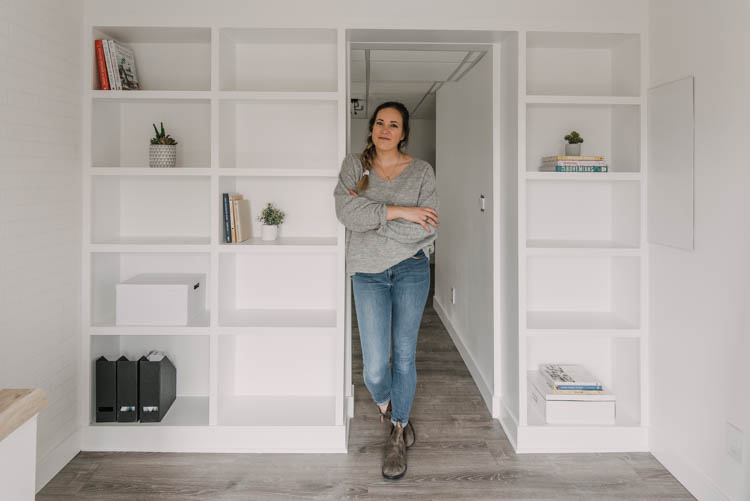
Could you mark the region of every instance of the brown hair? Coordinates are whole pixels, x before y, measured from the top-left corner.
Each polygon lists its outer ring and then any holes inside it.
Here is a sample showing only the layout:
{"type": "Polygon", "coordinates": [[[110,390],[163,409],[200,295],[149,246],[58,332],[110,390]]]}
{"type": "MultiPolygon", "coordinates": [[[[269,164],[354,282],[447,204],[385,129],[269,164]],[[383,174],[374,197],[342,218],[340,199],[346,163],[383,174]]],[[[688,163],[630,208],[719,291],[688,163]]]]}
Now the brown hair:
{"type": "Polygon", "coordinates": [[[360,193],[367,189],[369,180],[369,175],[376,153],[376,149],[372,139],[372,132],[375,121],[378,114],[382,109],[391,108],[395,109],[401,114],[404,137],[398,144],[398,150],[403,151],[408,143],[409,133],[409,113],[406,107],[402,103],[393,101],[389,101],[381,104],[376,108],[369,121],[369,133],[367,139],[367,144],[360,156],[360,160],[364,170],[361,178],[355,187],[354,191],[360,193]]]}

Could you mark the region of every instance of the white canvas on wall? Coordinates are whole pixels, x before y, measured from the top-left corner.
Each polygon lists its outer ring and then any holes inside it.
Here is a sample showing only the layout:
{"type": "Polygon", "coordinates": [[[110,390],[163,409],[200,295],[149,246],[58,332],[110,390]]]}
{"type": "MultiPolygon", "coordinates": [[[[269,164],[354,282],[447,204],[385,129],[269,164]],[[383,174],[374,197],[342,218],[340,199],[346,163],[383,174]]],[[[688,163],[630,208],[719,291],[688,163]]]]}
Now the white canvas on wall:
{"type": "Polygon", "coordinates": [[[648,96],[648,164],[649,168],[648,187],[648,242],[689,250],[694,249],[694,78],[691,76],[649,89],[648,96]]]}

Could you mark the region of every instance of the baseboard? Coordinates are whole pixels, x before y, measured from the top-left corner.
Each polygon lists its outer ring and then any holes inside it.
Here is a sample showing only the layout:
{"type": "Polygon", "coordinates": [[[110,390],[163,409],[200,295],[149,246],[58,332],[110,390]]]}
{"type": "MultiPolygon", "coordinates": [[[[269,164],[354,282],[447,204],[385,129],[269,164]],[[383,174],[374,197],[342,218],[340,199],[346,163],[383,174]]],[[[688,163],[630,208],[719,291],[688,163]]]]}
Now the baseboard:
{"type": "Polygon", "coordinates": [[[353,384],[351,386],[351,394],[346,397],[347,405],[347,412],[346,414],[350,419],[354,417],[354,405],[355,401],[354,398],[354,394],[355,388],[353,384]]]}
{"type": "Polygon", "coordinates": [[[518,449],[518,419],[505,404],[505,402],[501,400],[500,404],[501,410],[499,420],[506,435],[513,448],[517,453],[518,449]]]}
{"type": "Polygon", "coordinates": [[[36,482],[36,491],[37,493],[81,451],[81,435],[79,430],[76,430],[42,458],[37,461],[36,482]]]}
{"type": "Polygon", "coordinates": [[[738,501],[731,498],[722,491],[709,476],[693,464],[678,454],[666,451],[658,451],[652,450],[651,453],[693,496],[702,501],[738,501]]]}
{"type": "Polygon", "coordinates": [[[481,394],[490,413],[495,415],[495,409],[493,392],[481,373],[473,358],[463,343],[455,328],[450,321],[437,296],[433,295],[433,306],[449,334],[471,374],[481,394]]]}

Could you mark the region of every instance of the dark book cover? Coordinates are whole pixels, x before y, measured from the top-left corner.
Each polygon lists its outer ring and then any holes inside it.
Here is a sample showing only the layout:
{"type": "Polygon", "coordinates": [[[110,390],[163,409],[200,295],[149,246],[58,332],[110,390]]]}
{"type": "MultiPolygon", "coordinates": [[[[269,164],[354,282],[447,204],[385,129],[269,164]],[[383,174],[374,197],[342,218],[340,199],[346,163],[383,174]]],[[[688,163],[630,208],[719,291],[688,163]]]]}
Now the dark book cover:
{"type": "Polygon", "coordinates": [[[96,387],[95,394],[95,418],[96,422],[116,422],[116,382],[117,384],[116,362],[107,360],[103,355],[95,361],[95,383],[96,387]]]}
{"type": "Polygon", "coordinates": [[[117,422],[138,422],[138,361],[129,361],[124,355],[117,360],[117,422]]]}

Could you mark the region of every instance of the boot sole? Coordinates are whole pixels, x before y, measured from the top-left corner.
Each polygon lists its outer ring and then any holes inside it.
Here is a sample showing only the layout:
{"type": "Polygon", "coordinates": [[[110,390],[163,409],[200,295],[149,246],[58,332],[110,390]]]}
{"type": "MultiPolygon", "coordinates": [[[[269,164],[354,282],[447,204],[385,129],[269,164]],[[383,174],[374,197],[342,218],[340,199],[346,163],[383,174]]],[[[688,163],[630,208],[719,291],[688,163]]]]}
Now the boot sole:
{"type": "Polygon", "coordinates": [[[398,475],[392,476],[387,475],[381,471],[383,477],[389,480],[397,480],[402,478],[405,474],[407,470],[406,466],[404,470],[404,471],[398,475]]]}

